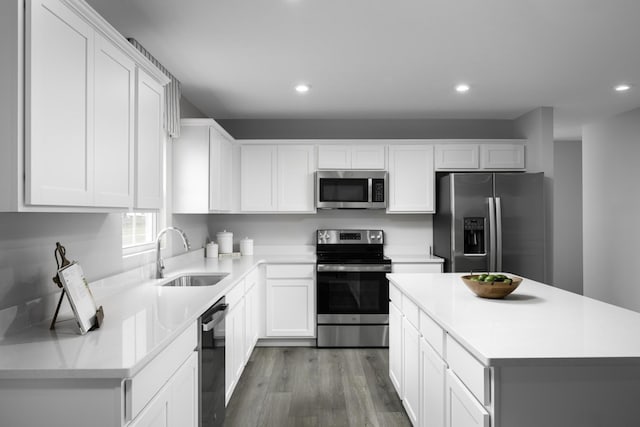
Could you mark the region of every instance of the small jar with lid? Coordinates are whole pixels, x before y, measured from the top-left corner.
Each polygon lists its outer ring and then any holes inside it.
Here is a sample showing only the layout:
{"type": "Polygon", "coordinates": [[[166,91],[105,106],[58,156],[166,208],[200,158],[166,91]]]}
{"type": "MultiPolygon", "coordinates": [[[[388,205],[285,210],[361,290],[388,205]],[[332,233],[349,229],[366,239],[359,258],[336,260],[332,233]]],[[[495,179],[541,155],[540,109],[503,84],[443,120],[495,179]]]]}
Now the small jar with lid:
{"type": "Polygon", "coordinates": [[[248,238],[249,237],[246,237],[240,240],[240,252],[242,256],[249,256],[253,255],[253,240],[248,238]]]}

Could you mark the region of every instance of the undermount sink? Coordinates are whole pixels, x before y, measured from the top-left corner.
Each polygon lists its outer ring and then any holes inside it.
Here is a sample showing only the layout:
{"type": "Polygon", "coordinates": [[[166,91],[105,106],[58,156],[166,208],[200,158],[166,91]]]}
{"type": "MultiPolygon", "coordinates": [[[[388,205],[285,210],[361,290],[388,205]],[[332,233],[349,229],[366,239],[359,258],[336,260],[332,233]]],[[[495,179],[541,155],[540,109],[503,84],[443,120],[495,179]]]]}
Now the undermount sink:
{"type": "Polygon", "coordinates": [[[216,284],[228,276],[229,273],[220,273],[218,274],[186,274],[178,277],[172,280],[161,285],[162,286],[171,286],[175,287],[192,286],[211,286],[216,284]]]}

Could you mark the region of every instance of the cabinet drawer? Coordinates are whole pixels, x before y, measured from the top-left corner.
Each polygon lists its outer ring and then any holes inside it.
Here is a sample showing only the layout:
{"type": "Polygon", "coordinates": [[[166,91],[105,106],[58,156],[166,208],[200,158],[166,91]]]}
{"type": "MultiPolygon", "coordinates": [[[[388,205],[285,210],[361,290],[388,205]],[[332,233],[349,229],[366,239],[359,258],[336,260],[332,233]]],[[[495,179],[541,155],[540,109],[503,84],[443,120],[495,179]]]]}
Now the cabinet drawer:
{"type": "Polygon", "coordinates": [[[245,278],[245,291],[247,292],[251,289],[256,285],[259,279],[259,272],[258,268],[256,268],[249,272],[245,278]]]}
{"type": "Polygon", "coordinates": [[[225,298],[225,303],[229,305],[230,309],[232,308],[241,300],[245,293],[245,279],[238,281],[235,286],[226,293],[225,298]]]}
{"type": "Polygon", "coordinates": [[[448,335],[446,337],[446,360],[449,366],[466,386],[482,404],[487,405],[490,403],[490,370],[482,364],[456,341],[448,335]]]}
{"type": "Polygon", "coordinates": [[[417,305],[407,297],[403,293],[402,298],[402,311],[405,316],[410,323],[417,329],[419,328],[419,309],[417,305]]]}
{"type": "Polygon", "coordinates": [[[402,295],[398,288],[391,283],[389,285],[389,300],[395,304],[398,309],[402,310],[402,295]]]}
{"type": "Polygon", "coordinates": [[[267,278],[314,278],[315,274],[315,264],[271,264],[266,266],[266,274],[267,278]]]}
{"type": "Polygon", "coordinates": [[[440,273],[442,272],[442,263],[393,263],[393,273],[440,273]]]}
{"type": "Polygon", "coordinates": [[[197,346],[198,338],[197,323],[193,323],[160,353],[139,372],[133,378],[125,380],[125,412],[127,420],[133,420],[153,397],[173,375],[189,356],[193,353],[197,346]]]}
{"type": "Polygon", "coordinates": [[[437,352],[440,357],[444,358],[444,354],[443,350],[444,346],[445,334],[444,330],[433,320],[425,313],[421,311],[420,314],[420,330],[421,334],[432,348],[437,352]]]}

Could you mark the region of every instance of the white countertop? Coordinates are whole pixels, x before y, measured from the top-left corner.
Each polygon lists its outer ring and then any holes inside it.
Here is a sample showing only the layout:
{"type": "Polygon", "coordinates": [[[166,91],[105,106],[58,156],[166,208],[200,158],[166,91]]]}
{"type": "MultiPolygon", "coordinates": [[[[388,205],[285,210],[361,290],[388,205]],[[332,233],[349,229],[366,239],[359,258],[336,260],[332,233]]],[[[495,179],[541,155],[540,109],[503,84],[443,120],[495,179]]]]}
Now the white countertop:
{"type": "Polygon", "coordinates": [[[463,273],[446,273],[442,274],[388,274],[389,279],[404,293],[451,335],[487,366],[498,366],[534,364],[585,363],[611,364],[624,363],[640,364],[640,313],[628,310],[527,279],[512,294],[501,300],[479,298],[468,289],[460,279],[463,273]]]}
{"type": "Polygon", "coordinates": [[[427,255],[395,254],[390,254],[389,257],[395,263],[434,263],[438,264],[444,262],[444,259],[433,255],[427,255]]]}
{"type": "Polygon", "coordinates": [[[90,332],[83,336],[78,333],[73,320],[59,322],[55,330],[49,331],[49,322],[41,323],[0,340],[0,379],[15,378],[126,378],[134,375],[160,352],[205,311],[259,263],[315,263],[315,255],[275,255],[219,259],[199,257],[177,265],[165,273],[165,279],[146,280],[121,292],[96,300],[96,304],[104,306],[105,320],[101,328],[90,332]],[[202,287],[163,287],[159,285],[183,273],[214,273],[229,272],[227,277],[214,286],[202,287]]]}

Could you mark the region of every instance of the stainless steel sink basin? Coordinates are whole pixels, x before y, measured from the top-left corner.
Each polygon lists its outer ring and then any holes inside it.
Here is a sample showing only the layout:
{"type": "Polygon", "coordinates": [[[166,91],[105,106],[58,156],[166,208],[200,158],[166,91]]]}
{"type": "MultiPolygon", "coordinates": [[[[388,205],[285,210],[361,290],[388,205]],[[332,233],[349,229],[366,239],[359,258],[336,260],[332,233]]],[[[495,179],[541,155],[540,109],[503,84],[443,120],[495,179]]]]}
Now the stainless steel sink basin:
{"type": "Polygon", "coordinates": [[[189,274],[180,276],[166,283],[162,284],[162,286],[171,286],[175,287],[190,286],[211,286],[216,284],[228,276],[229,273],[218,273],[216,274],[189,274]]]}

